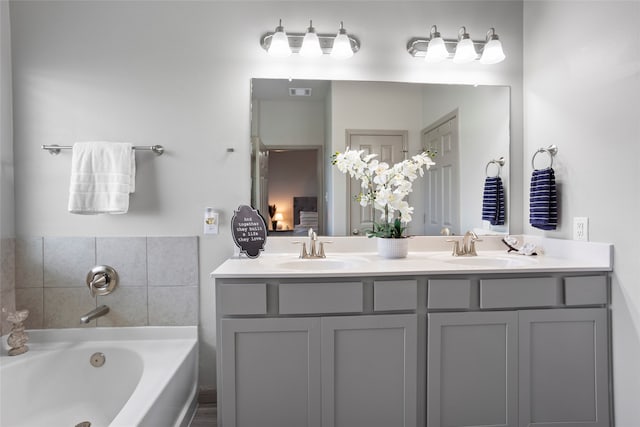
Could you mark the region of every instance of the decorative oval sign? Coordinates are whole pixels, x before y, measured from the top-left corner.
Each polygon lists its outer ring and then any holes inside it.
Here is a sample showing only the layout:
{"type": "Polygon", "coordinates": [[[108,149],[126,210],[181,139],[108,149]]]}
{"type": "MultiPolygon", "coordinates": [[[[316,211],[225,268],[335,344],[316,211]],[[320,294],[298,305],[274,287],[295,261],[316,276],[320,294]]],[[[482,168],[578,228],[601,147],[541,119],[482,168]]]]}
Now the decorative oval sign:
{"type": "Polygon", "coordinates": [[[265,221],[258,211],[250,206],[244,205],[240,205],[232,217],[232,234],[235,244],[240,248],[240,252],[245,254],[250,258],[257,258],[264,249],[267,234],[265,221]]]}

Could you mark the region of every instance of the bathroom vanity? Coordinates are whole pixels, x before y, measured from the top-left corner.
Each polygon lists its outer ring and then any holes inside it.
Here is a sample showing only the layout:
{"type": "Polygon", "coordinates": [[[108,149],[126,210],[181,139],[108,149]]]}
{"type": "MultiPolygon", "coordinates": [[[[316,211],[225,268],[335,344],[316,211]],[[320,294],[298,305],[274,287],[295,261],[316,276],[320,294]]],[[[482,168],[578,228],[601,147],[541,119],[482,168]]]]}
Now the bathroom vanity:
{"type": "Polygon", "coordinates": [[[426,237],[413,239],[408,258],[388,261],[371,252],[354,252],[351,242],[341,249],[336,237],[326,260],[302,260],[291,252],[279,252],[285,245],[254,260],[238,258],[228,260],[212,273],[216,283],[219,425],[223,427],[244,426],[365,426],[369,427],[450,426],[611,426],[609,280],[612,267],[611,245],[542,239],[535,242],[545,249],[545,255],[534,257],[507,254],[498,243],[486,238],[478,257],[452,257],[442,238],[426,237]]]}

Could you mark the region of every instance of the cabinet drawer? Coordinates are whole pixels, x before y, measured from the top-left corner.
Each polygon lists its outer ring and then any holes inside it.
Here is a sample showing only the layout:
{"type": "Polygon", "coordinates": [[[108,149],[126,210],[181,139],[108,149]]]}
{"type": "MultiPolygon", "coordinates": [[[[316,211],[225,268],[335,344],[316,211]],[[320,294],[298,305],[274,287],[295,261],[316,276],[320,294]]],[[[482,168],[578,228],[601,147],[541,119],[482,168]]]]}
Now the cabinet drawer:
{"type": "Polygon", "coordinates": [[[326,282],[324,283],[281,283],[279,286],[279,310],[280,314],[302,314],[325,313],[357,313],[363,311],[363,287],[361,282],[326,282]]]}
{"type": "Polygon", "coordinates": [[[557,306],[562,304],[562,292],[560,279],[551,277],[541,277],[539,278],[488,279],[490,280],[480,280],[480,308],[504,308],[557,306]]]}
{"type": "Polygon", "coordinates": [[[232,284],[223,284],[219,286],[219,294],[221,311],[222,315],[262,315],[267,313],[267,292],[266,283],[236,283],[232,284]]]}
{"type": "MultiPolygon", "coordinates": [[[[472,304],[471,281],[467,279],[443,279],[439,280],[428,280],[428,309],[466,309],[471,308],[472,304]]],[[[476,297],[476,305],[477,303],[477,296],[476,297]]],[[[477,295],[477,287],[476,294],[477,295]]]]}
{"type": "Polygon", "coordinates": [[[608,300],[607,291],[607,276],[584,276],[568,277],[564,278],[565,292],[565,304],[569,306],[578,305],[601,305],[606,304],[608,300]]]}
{"type": "Polygon", "coordinates": [[[384,281],[374,281],[374,311],[403,310],[415,310],[417,307],[417,280],[386,280],[384,281]]]}

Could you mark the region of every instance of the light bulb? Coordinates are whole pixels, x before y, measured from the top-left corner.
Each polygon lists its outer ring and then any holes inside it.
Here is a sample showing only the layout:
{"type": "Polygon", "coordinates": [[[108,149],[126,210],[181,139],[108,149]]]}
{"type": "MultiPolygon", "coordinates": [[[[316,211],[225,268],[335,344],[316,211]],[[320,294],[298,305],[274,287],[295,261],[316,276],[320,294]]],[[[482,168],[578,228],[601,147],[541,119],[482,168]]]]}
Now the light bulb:
{"type": "Polygon", "coordinates": [[[341,26],[335,38],[330,56],[333,58],[344,59],[352,57],[354,53],[353,52],[350,41],[347,35],[346,31],[343,27],[343,23],[341,21],[341,26]]]}
{"type": "Polygon", "coordinates": [[[440,62],[444,60],[448,57],[449,53],[446,48],[444,40],[441,37],[431,38],[428,44],[425,60],[428,63],[436,63],[440,62]]]}
{"type": "Polygon", "coordinates": [[[315,29],[312,25],[312,21],[310,21],[310,25],[303,39],[302,45],[299,54],[304,57],[320,57],[323,53],[320,44],[319,39],[315,31],[315,29]]]}
{"type": "Polygon", "coordinates": [[[271,56],[278,57],[286,57],[291,55],[291,47],[290,49],[288,38],[281,24],[281,19],[278,28],[277,26],[273,35],[272,34],[271,43],[268,52],[271,56]]]}
{"type": "Polygon", "coordinates": [[[492,27],[487,33],[487,42],[485,45],[480,61],[483,64],[495,64],[503,61],[506,57],[503,51],[501,43],[497,34],[495,34],[495,31],[492,27]]]}
{"type": "Polygon", "coordinates": [[[459,34],[459,40],[457,44],[453,62],[459,64],[468,63],[474,61],[477,57],[477,53],[474,46],[473,41],[469,38],[469,34],[466,31],[465,27],[461,27],[459,34]]]}
{"type": "Polygon", "coordinates": [[[425,58],[426,63],[437,63],[442,61],[448,57],[449,53],[446,48],[445,43],[440,34],[437,30],[437,26],[433,25],[430,30],[430,38],[428,43],[425,58]]]}

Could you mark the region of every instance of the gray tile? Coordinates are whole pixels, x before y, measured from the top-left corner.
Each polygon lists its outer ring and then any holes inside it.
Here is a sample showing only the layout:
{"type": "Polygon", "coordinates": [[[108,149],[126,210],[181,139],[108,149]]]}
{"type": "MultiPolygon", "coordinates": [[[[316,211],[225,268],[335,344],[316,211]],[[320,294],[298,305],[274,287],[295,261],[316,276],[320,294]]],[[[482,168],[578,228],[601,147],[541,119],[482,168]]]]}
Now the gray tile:
{"type": "Polygon", "coordinates": [[[15,239],[4,237],[0,239],[0,292],[5,292],[15,290],[15,239]]]}
{"type": "Polygon", "coordinates": [[[85,325],[80,322],[80,317],[96,307],[96,299],[91,296],[88,288],[44,288],[44,316],[43,318],[44,328],[71,328],[91,326],[96,326],[95,320],[85,325]]]}
{"type": "Polygon", "coordinates": [[[44,290],[41,286],[40,288],[24,288],[16,289],[16,308],[20,310],[25,309],[29,310],[29,316],[25,322],[26,329],[39,329],[43,328],[44,300],[44,290]]]}
{"type": "Polygon", "coordinates": [[[106,316],[97,319],[97,326],[144,326],[148,325],[147,299],[147,287],[125,287],[118,288],[111,294],[97,297],[97,305],[106,304],[110,310],[106,316]]]}
{"type": "Polygon", "coordinates": [[[199,281],[198,264],[198,242],[197,237],[147,237],[148,277],[148,286],[197,286],[199,281]]]}
{"type": "Polygon", "coordinates": [[[25,237],[16,239],[16,288],[43,287],[43,237],[25,237]]]}
{"type": "Polygon", "coordinates": [[[199,288],[195,286],[181,287],[150,287],[148,297],[149,325],[156,326],[180,326],[197,325],[198,319],[199,300],[198,295],[199,288]]]}
{"type": "Polygon", "coordinates": [[[11,329],[12,324],[7,319],[8,314],[16,311],[15,306],[15,289],[3,290],[5,291],[0,292],[0,334],[5,335],[9,333],[11,329]]]}
{"type": "Polygon", "coordinates": [[[44,287],[82,287],[88,289],[85,282],[87,274],[95,265],[95,238],[91,237],[44,237],[44,287]]]}
{"type": "Polygon", "coordinates": [[[146,237],[98,237],[96,240],[96,265],[108,265],[114,268],[118,274],[119,280],[119,286],[146,286],[147,282],[147,269],[146,262],[147,258],[146,249],[146,237]]]}

